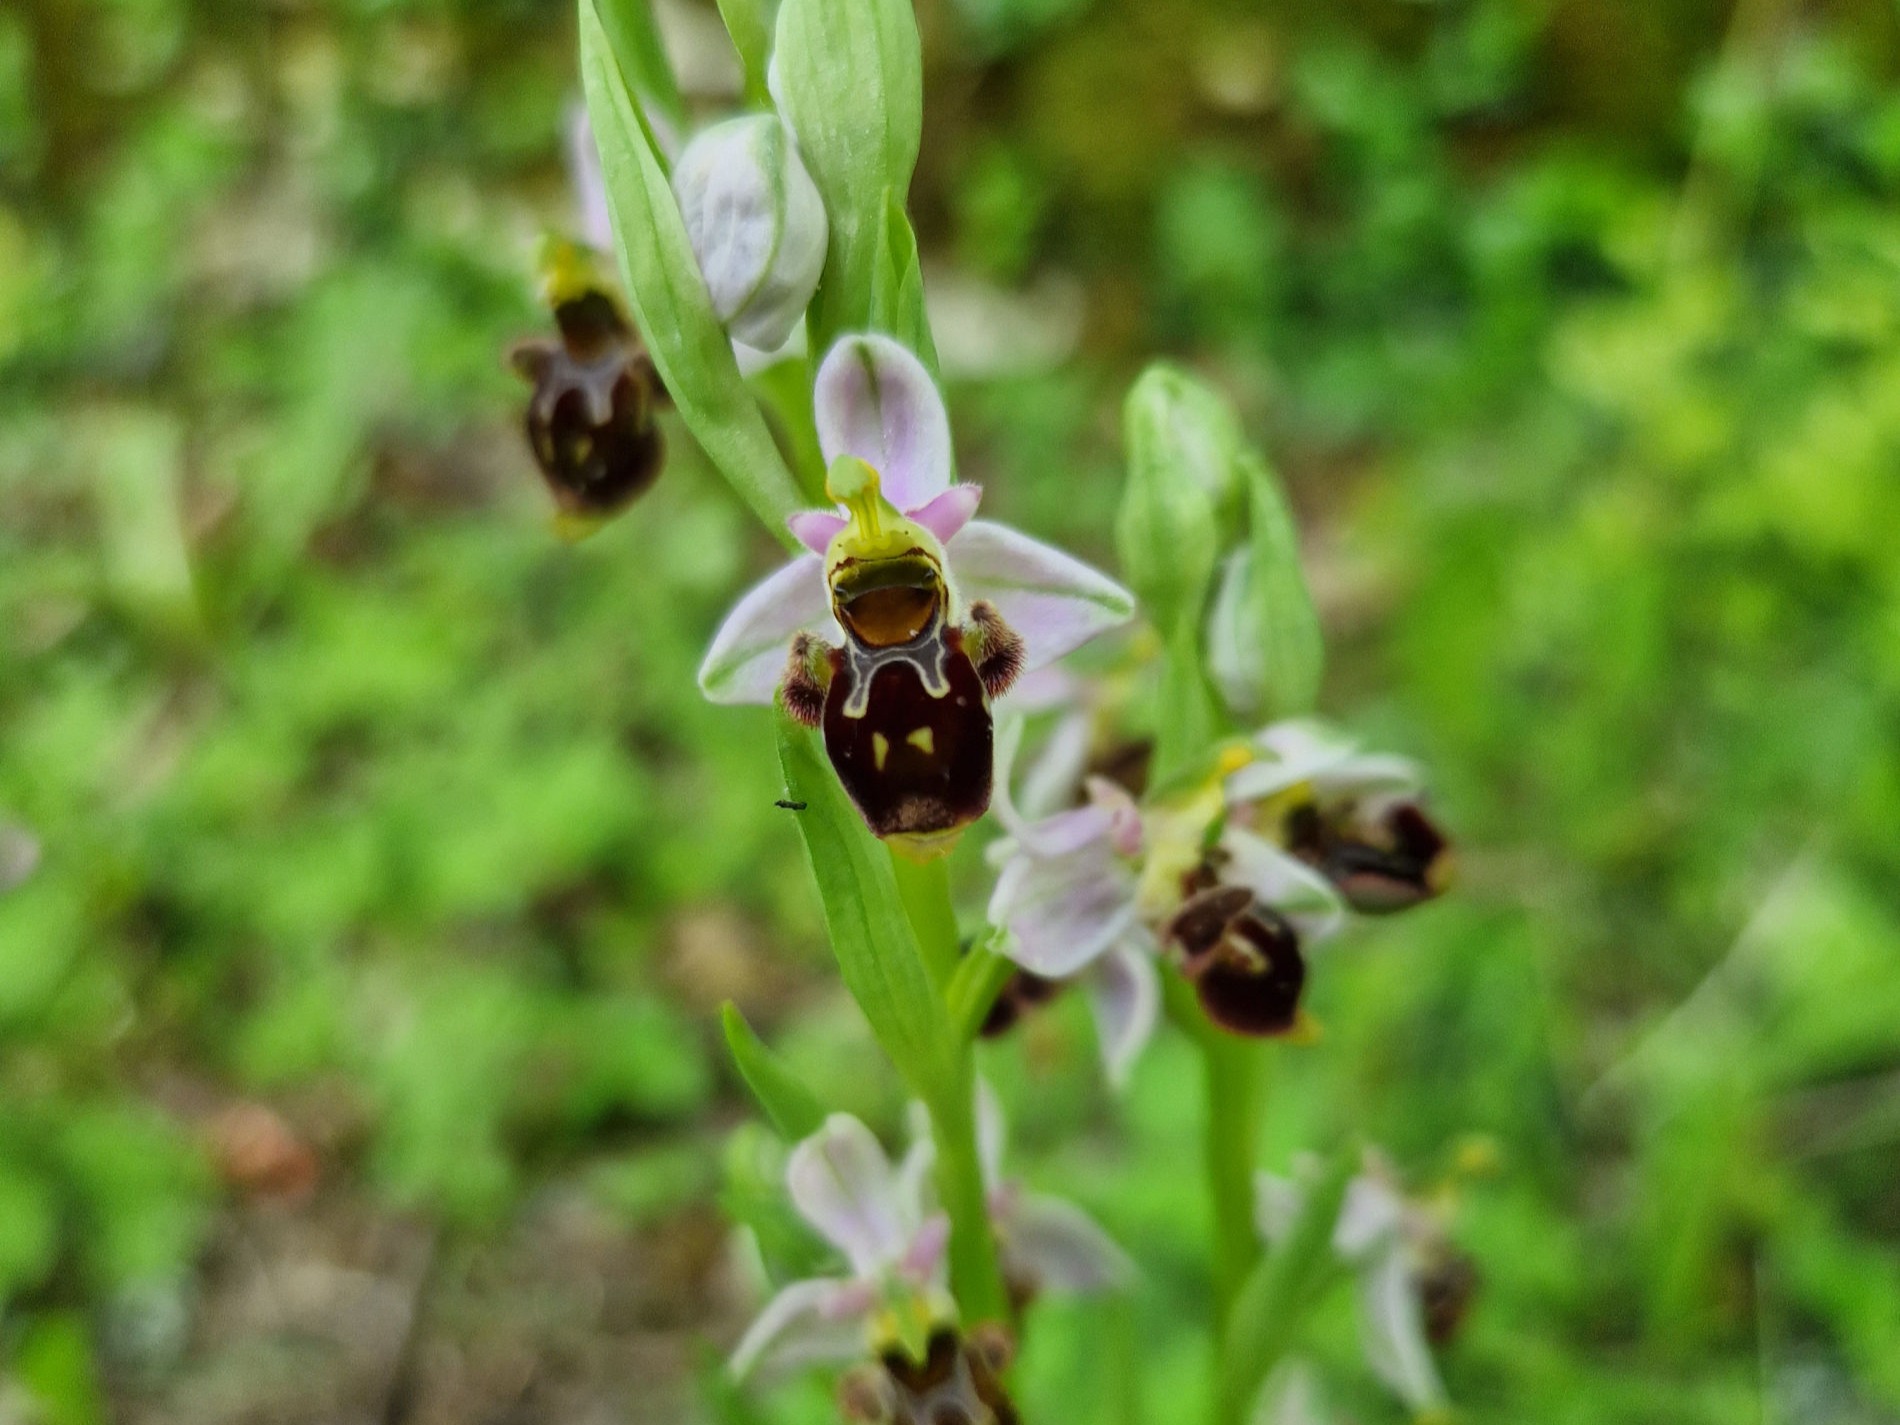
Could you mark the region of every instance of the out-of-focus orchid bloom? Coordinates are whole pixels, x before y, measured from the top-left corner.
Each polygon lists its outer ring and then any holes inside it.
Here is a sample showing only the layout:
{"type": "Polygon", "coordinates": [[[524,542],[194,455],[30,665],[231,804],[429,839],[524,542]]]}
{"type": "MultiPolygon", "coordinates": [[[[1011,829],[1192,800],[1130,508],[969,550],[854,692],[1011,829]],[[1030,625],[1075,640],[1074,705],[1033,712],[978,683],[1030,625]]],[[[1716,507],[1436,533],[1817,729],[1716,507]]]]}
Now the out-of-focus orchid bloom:
{"type": "Polygon", "coordinates": [[[948,418],[933,379],[915,355],[885,335],[841,337],[820,365],[815,384],[816,427],[830,470],[828,490],[843,512],[813,510],[792,516],[791,531],[809,549],[743,596],[718,632],[699,673],[701,689],[716,703],[770,702],[780,692],[789,715],[825,731],[827,754],[872,830],[925,854],[940,852],[988,806],[992,774],[992,731],[988,705],[1026,671],[1045,665],[1133,615],[1133,597],[1107,577],[1063,553],[1000,524],[973,519],[981,490],[953,482],[948,418]]]}
{"type": "MultiPolygon", "coordinates": [[[[1437,1213],[1402,1196],[1382,1158],[1369,1153],[1364,1171],[1349,1184],[1332,1236],[1333,1254],[1355,1275],[1361,1342],[1368,1368],[1420,1419],[1443,1419],[1449,1402],[1432,1354],[1427,1308],[1431,1275],[1453,1255],[1446,1243],[1445,1224],[1437,1213]]],[[[1264,1238],[1272,1245],[1284,1241],[1297,1218],[1307,1190],[1301,1178],[1316,1165],[1299,1164],[1293,1179],[1262,1173],[1257,1177],[1257,1222],[1264,1238]]]]}
{"type": "Polygon", "coordinates": [[[842,1418],[853,1425],[1020,1425],[1020,1416],[1000,1379],[1014,1355],[1014,1341],[998,1323],[981,1323],[966,1334],[944,1326],[933,1332],[922,1356],[914,1358],[895,1351],[886,1352],[878,1363],[859,1366],[840,1382],[838,1402],[842,1418]]]}
{"type": "Polygon", "coordinates": [[[851,1362],[889,1349],[921,1359],[933,1330],[956,1315],[946,1287],[945,1256],[949,1230],[948,1217],[925,1209],[927,1154],[915,1152],[894,1167],[871,1132],[855,1118],[834,1113],[818,1132],[795,1147],[787,1169],[787,1185],[794,1206],[821,1236],[845,1255],[850,1275],[809,1279],[788,1284],[770,1301],[739,1343],[730,1363],[734,1375],[781,1374],[812,1364],[851,1362]]]}
{"type": "Polygon", "coordinates": [[[1005,1276],[1013,1293],[1023,1301],[1047,1292],[1082,1295],[1097,1294],[1122,1288],[1132,1280],[1135,1266],[1092,1217],[1065,1199],[1031,1192],[1018,1181],[1004,1177],[1003,1167],[1008,1128],[1000,1105],[988,1084],[979,1079],[977,1094],[977,1134],[990,1218],[997,1237],[1005,1276]]]}
{"type": "Polygon", "coordinates": [[[513,367],[534,389],[523,421],[530,447],[557,508],[560,530],[571,536],[585,535],[625,508],[655,482],[663,466],[666,448],[656,415],[669,399],[655,367],[598,269],[594,254],[558,239],[549,243],[543,256],[543,291],[558,328],[558,339],[536,338],[518,341],[508,354],[513,367]]]}
{"type": "Polygon", "coordinates": [[[1353,909],[1363,914],[1385,913],[1410,907],[1443,892],[1451,872],[1450,846],[1421,805],[1422,775],[1414,762],[1398,756],[1362,753],[1356,742],[1321,724],[1299,720],[1271,724],[1253,739],[1260,755],[1227,777],[1228,799],[1263,804],[1280,823],[1279,833],[1290,851],[1330,880],[1353,909]]]}
{"type": "Polygon", "coordinates": [[[1112,1081],[1122,1083],[1158,1018],[1160,991],[1153,959],[1155,942],[1139,915],[1137,863],[1144,845],[1141,815],[1132,798],[1117,785],[1096,777],[1085,782],[1089,803],[1030,821],[1018,811],[1009,788],[1023,725],[1013,718],[1005,727],[999,752],[1000,787],[995,810],[1009,834],[991,847],[988,854],[999,870],[988,918],[1005,932],[1000,949],[1036,983],[1081,977],[1090,996],[1102,1052],[1112,1081]]]}

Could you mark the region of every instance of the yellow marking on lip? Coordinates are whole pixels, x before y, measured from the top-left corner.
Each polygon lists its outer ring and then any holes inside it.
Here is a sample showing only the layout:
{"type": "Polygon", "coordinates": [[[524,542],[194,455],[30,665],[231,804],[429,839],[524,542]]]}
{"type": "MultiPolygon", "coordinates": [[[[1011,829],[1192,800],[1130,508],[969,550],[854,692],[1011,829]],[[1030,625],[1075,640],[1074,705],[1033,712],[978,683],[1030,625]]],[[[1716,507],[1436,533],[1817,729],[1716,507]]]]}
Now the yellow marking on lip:
{"type": "Polygon", "coordinates": [[[872,740],[875,768],[880,772],[884,771],[890,749],[890,743],[887,737],[881,732],[874,732],[872,740]]]}
{"type": "Polygon", "coordinates": [[[906,741],[926,755],[934,755],[934,730],[927,725],[916,729],[907,736],[906,741]]]}

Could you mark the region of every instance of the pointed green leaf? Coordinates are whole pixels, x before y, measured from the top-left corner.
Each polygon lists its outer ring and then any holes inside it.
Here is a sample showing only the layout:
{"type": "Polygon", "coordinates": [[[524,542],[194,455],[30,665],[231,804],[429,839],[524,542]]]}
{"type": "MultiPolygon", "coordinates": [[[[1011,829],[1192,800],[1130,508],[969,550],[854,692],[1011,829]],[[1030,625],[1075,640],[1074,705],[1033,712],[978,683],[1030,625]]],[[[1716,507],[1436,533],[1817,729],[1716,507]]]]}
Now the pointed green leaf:
{"type": "Polygon", "coordinates": [[[880,228],[869,325],[891,335],[917,354],[934,377],[939,376],[938,359],[926,312],[921,268],[915,234],[900,201],[887,194],[880,228]]]}
{"type": "Polygon", "coordinates": [[[666,174],[642,125],[593,0],[579,0],[582,75],[612,212],[621,272],[633,314],[678,411],[714,465],[782,541],[794,545],[784,520],[804,503],[755,401],[741,376],[727,335],[714,313],[666,174]]]}
{"type": "Polygon", "coordinates": [[[877,1039],[913,1091],[928,1102],[939,1103],[956,1081],[956,1057],[946,1010],[935,994],[884,848],[871,836],[810,734],[782,717],[779,726],[779,749],[788,799],[805,807],[796,817],[819,893],[830,938],[844,981],[866,1016],[877,1039]]]}
{"type": "Polygon", "coordinates": [[[887,192],[901,204],[906,199],[920,144],[922,112],[922,50],[911,0],[783,0],[778,17],[771,86],[825,203],[831,226],[825,270],[813,311],[812,350],[820,353],[838,334],[868,325],[887,192]]]}
{"type": "Polygon", "coordinates": [[[1239,463],[1248,484],[1251,527],[1248,564],[1254,638],[1261,664],[1264,711],[1272,719],[1311,713],[1317,700],[1323,667],[1324,649],[1320,622],[1301,567],[1296,527],[1278,479],[1259,452],[1247,450],[1239,463]]]}
{"type": "Polygon", "coordinates": [[[687,125],[687,111],[648,0],[598,0],[598,16],[622,73],[626,76],[638,101],[638,115],[645,120],[658,113],[673,134],[683,141],[687,125]]]}
{"type": "Polygon", "coordinates": [[[725,1038],[738,1071],[776,1129],[789,1141],[797,1141],[813,1134],[821,1127],[827,1112],[816,1096],[757,1035],[736,1005],[729,1000],[722,1006],[721,1019],[725,1038]]]}
{"type": "Polygon", "coordinates": [[[767,76],[771,45],[772,23],[767,0],[718,0],[718,8],[740,60],[746,96],[749,102],[763,106],[770,105],[767,76]]]}

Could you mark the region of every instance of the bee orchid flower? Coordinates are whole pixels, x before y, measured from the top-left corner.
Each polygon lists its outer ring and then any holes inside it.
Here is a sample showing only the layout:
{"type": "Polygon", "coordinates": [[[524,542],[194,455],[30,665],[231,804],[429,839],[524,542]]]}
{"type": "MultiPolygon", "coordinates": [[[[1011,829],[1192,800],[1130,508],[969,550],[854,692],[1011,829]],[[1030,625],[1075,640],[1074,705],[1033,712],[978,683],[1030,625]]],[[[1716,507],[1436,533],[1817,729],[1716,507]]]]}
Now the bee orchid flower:
{"type": "Polygon", "coordinates": [[[1133,615],[1133,596],[1098,571],[1005,525],[974,519],[981,489],[954,482],[948,417],[935,383],[917,356],[888,336],[863,334],[840,338],[822,362],[815,381],[815,418],[835,509],[799,512],[790,529],[807,550],[743,596],[716,635],[700,671],[701,690],[716,703],[781,702],[790,717],[824,731],[827,754],[870,829],[918,856],[941,854],[989,805],[993,770],[992,705],[1022,673],[1051,662],[1133,615]]]}
{"type": "Polygon", "coordinates": [[[922,1358],[933,1330],[956,1317],[946,1284],[947,1215],[925,1210],[928,1152],[914,1152],[894,1166],[870,1130],[856,1118],[836,1113],[792,1152],[785,1179],[795,1209],[849,1264],[848,1276],[815,1278],[789,1283],[769,1302],[738,1344],[729,1366],[735,1376],[782,1375],[809,1365],[852,1362],[890,1350],[922,1358]]]}
{"type": "MultiPolygon", "coordinates": [[[[1441,1212],[1403,1195],[1384,1157],[1369,1151],[1364,1168],[1349,1184],[1331,1238],[1332,1255],[1354,1274],[1358,1303],[1361,1346],[1368,1368],[1421,1421],[1447,1418],[1447,1396],[1431,1350],[1451,1337],[1476,1285],[1475,1271],[1451,1248],[1441,1212]],[[1457,1279],[1458,1299],[1449,1310],[1444,1282],[1457,1279]]],[[[1316,1163],[1303,1161],[1289,1178],[1262,1172],[1256,1179],[1256,1221],[1268,1244],[1283,1243],[1297,1219],[1316,1163]]]]}
{"type": "Polygon", "coordinates": [[[1259,755],[1227,778],[1228,798],[1272,806],[1287,849],[1330,881],[1352,909],[1362,914],[1381,914],[1409,908],[1442,893],[1449,882],[1452,860],[1449,842],[1425,810],[1421,798],[1422,776],[1416,764],[1403,757],[1361,752],[1356,742],[1317,722],[1292,719],[1267,726],[1253,740],[1259,755]]]}

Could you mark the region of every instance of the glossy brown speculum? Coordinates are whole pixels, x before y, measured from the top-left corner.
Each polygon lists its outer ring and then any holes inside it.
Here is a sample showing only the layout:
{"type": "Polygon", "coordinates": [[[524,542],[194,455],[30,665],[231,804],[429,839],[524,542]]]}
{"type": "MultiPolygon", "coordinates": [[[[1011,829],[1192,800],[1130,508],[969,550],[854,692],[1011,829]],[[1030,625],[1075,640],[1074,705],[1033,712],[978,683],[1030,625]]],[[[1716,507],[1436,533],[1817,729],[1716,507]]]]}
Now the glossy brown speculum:
{"type": "Polygon", "coordinates": [[[833,609],[848,634],[870,648],[887,648],[909,643],[922,637],[941,616],[943,601],[943,577],[935,561],[918,549],[898,558],[846,561],[832,573],[833,609]]]}
{"type": "Polygon", "coordinates": [[[525,418],[526,435],[537,463],[560,509],[566,514],[597,519],[616,513],[649,487],[664,464],[664,442],[654,415],[667,396],[654,366],[606,294],[591,290],[561,303],[554,309],[560,340],[537,339],[519,343],[510,354],[515,369],[535,386],[525,418]]]}
{"type": "Polygon", "coordinates": [[[923,1361],[915,1361],[900,1352],[886,1352],[879,1367],[854,1374],[840,1392],[846,1418],[864,1425],[1020,1425],[1020,1416],[998,1378],[1008,1355],[979,1338],[980,1328],[967,1340],[951,1328],[940,1328],[931,1335],[923,1361]]]}
{"type": "Polygon", "coordinates": [[[1409,908],[1441,894],[1449,880],[1451,853],[1448,840],[1416,801],[1399,801],[1368,811],[1352,804],[1329,809],[1310,804],[1295,809],[1287,818],[1288,849],[1326,876],[1355,911],[1364,914],[1386,914],[1409,908]]]}
{"type": "Polygon", "coordinates": [[[833,650],[822,720],[827,756],[874,835],[928,838],[951,833],[980,817],[990,804],[993,762],[993,728],[984,688],[964,645],[960,630],[937,627],[912,644],[879,651],[905,655],[866,663],[850,649],[833,650]],[[939,693],[926,684],[926,668],[937,674],[939,693]],[[859,698],[860,678],[868,684],[859,698]]]}
{"type": "Polygon", "coordinates": [[[1176,948],[1183,974],[1190,980],[1210,1021],[1231,1032],[1252,1037],[1282,1035],[1296,1026],[1306,970],[1297,932],[1282,914],[1258,902],[1245,887],[1218,886],[1192,894],[1165,928],[1165,940],[1176,948]]]}

